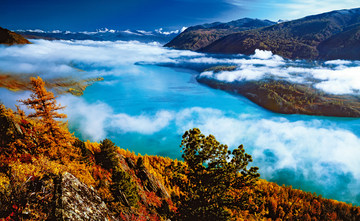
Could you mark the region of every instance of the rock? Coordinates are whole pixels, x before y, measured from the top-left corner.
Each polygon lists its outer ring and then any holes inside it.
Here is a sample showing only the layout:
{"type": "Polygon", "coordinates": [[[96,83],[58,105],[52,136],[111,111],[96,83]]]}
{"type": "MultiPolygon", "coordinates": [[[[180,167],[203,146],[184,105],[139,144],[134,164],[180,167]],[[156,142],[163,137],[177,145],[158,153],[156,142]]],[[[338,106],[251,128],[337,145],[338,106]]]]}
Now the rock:
{"type": "Polygon", "coordinates": [[[129,166],[127,162],[129,160],[125,159],[125,157],[123,155],[119,154],[117,154],[117,157],[119,161],[120,166],[125,172],[129,172],[131,169],[129,166]]]}
{"type": "Polygon", "coordinates": [[[170,198],[170,196],[163,185],[156,179],[154,175],[149,172],[145,167],[142,162],[142,158],[139,158],[137,164],[137,176],[141,181],[145,189],[146,190],[150,192],[155,192],[159,197],[170,198]]]}
{"type": "Polygon", "coordinates": [[[76,177],[66,171],[65,173],[58,178],[54,180],[54,200],[53,219],[56,220],[104,220],[102,221],[111,220],[116,220],[112,215],[112,214],[105,204],[98,195],[96,191],[92,188],[79,181],[76,177]]]}
{"type": "Polygon", "coordinates": [[[132,169],[136,168],[136,166],[134,162],[131,158],[128,157],[125,159],[127,164],[130,169],[132,169]]]}

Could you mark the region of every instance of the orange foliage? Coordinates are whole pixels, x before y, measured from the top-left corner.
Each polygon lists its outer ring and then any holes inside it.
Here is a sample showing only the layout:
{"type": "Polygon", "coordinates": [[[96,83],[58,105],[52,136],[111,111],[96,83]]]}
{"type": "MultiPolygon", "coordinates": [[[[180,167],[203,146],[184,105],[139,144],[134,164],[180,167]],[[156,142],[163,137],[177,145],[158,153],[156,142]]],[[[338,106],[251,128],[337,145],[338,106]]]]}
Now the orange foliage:
{"type": "Polygon", "coordinates": [[[36,78],[31,78],[32,90],[31,98],[24,100],[19,100],[24,104],[35,111],[35,112],[26,117],[23,111],[18,108],[18,114],[21,120],[20,124],[25,136],[21,139],[17,139],[13,144],[15,148],[34,154],[44,154],[53,159],[58,159],[69,162],[72,159],[78,157],[78,150],[71,145],[76,140],[68,130],[65,123],[55,120],[55,118],[66,118],[66,114],[61,114],[56,112],[64,108],[56,103],[55,97],[52,92],[48,92],[45,87],[45,83],[40,77],[36,78]],[[37,122],[30,119],[39,119],[37,122]]]}
{"type": "Polygon", "coordinates": [[[156,207],[160,207],[162,203],[161,200],[161,198],[157,196],[154,192],[149,192],[145,191],[146,199],[147,199],[147,203],[151,206],[156,207]]]}

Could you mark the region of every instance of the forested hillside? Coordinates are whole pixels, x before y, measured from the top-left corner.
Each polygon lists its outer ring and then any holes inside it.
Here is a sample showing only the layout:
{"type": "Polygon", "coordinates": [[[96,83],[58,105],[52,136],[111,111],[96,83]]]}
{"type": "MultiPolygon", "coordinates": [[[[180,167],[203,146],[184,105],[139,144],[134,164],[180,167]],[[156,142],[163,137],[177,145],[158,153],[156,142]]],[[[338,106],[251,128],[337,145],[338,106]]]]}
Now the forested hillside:
{"type": "Polygon", "coordinates": [[[193,50],[197,50],[205,47],[209,45],[219,39],[230,34],[246,30],[254,29],[275,24],[277,23],[266,20],[262,20],[256,19],[245,18],[237,20],[226,23],[215,22],[215,23],[199,25],[190,27],[176,37],[164,46],[179,49],[193,50]]]}
{"type": "MultiPolygon", "coordinates": [[[[323,59],[327,60],[332,59],[358,59],[359,53],[353,53],[352,49],[348,55],[341,47],[342,42],[355,38],[356,39],[357,30],[360,25],[360,8],[357,9],[334,11],[317,15],[310,16],[300,19],[282,23],[272,26],[253,30],[245,31],[229,35],[200,50],[200,51],[214,53],[230,53],[253,54],[256,49],[267,50],[286,58],[295,59],[323,59]],[[335,35],[337,40],[331,40],[335,35]]],[[[353,47],[354,49],[359,47],[359,41],[355,40],[346,42],[347,48],[353,47]]]]}
{"type": "Polygon", "coordinates": [[[244,54],[249,55],[254,53],[256,49],[267,50],[272,52],[285,58],[296,59],[320,59],[324,60],[345,59],[355,60],[360,58],[359,48],[360,46],[359,36],[360,18],[360,8],[334,11],[316,15],[309,16],[299,19],[276,24],[265,20],[252,20],[241,27],[228,25],[220,25],[216,23],[212,26],[197,26],[184,32],[164,46],[180,49],[186,49],[209,53],[232,54],[244,54]]]}

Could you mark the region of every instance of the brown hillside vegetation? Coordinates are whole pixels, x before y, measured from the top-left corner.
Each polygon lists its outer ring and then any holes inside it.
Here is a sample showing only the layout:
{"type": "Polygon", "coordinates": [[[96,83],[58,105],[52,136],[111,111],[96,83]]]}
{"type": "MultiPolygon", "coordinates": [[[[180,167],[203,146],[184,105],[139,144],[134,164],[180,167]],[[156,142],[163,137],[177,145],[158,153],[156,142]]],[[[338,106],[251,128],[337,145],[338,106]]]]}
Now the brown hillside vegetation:
{"type": "MultiPolygon", "coordinates": [[[[54,78],[50,79],[46,82],[46,87],[54,90],[59,94],[69,93],[76,96],[81,96],[87,87],[98,81],[102,81],[103,79],[102,77],[92,78],[81,79],[74,77],[62,77],[58,78],[54,78]]],[[[31,90],[31,86],[29,78],[33,74],[20,74],[4,73],[0,72],[0,87],[6,88],[12,91],[16,91],[31,90]]]]}
{"type": "Polygon", "coordinates": [[[216,23],[191,27],[164,46],[180,49],[186,49],[209,53],[232,54],[244,54],[249,55],[254,53],[256,49],[267,50],[272,52],[285,58],[294,59],[306,59],[310,60],[317,59],[325,60],[340,59],[358,60],[360,56],[359,30],[360,24],[360,7],[354,9],[333,11],[316,15],[308,16],[300,19],[278,23],[272,23],[266,20],[253,20],[247,23],[252,25],[239,26],[226,25],[232,23],[216,23]]]}
{"type": "MultiPolygon", "coordinates": [[[[360,99],[358,96],[348,95],[333,95],[315,89],[307,85],[292,83],[285,81],[268,80],[256,81],[232,82],[233,83],[223,82],[208,78],[198,78],[197,81],[210,87],[227,91],[235,94],[244,96],[253,102],[266,109],[277,113],[290,114],[300,114],[324,116],[349,117],[360,117],[360,99]]],[[[230,66],[228,67],[216,67],[207,70],[217,71],[220,70],[231,70],[235,67],[230,66]]]]}
{"type": "Polygon", "coordinates": [[[188,28],[164,46],[178,49],[193,50],[197,50],[205,47],[209,45],[219,39],[225,36],[238,32],[246,30],[254,29],[275,24],[275,23],[268,20],[262,20],[256,19],[245,18],[237,20],[226,23],[221,23],[219,22],[208,24],[193,26],[188,28]]]}
{"type": "Polygon", "coordinates": [[[22,36],[18,34],[8,30],[0,27],[0,44],[5,44],[9,45],[18,44],[30,44],[30,42],[22,36]]]}
{"type": "Polygon", "coordinates": [[[357,31],[360,24],[360,8],[355,9],[334,11],[326,13],[305,17],[301,19],[280,23],[272,26],[231,34],[218,40],[206,47],[199,50],[203,52],[215,53],[234,54],[238,53],[250,55],[254,53],[255,49],[267,50],[286,58],[295,59],[322,59],[326,60],[337,59],[349,59],[354,60],[359,58],[360,52],[355,48],[359,48],[359,41],[355,41],[358,37],[357,31]],[[345,48],[351,49],[347,55],[345,48]]]}
{"type": "Polygon", "coordinates": [[[258,179],[257,167],[246,167],[253,160],[245,151],[242,145],[230,152],[227,146],[219,143],[213,135],[205,136],[196,128],[185,132],[182,143],[184,162],[157,156],[141,156],[120,148],[107,138],[99,143],[79,140],[69,132],[64,122],[55,119],[66,117],[56,111],[62,108],[57,102],[53,94],[45,89],[45,83],[39,78],[32,78],[33,95],[22,102],[32,108],[34,112],[27,116],[20,108],[15,112],[0,104],[0,220],[174,220],[201,220],[207,214],[207,220],[360,220],[360,208],[344,203],[322,198],[316,194],[308,193],[258,179]]]}

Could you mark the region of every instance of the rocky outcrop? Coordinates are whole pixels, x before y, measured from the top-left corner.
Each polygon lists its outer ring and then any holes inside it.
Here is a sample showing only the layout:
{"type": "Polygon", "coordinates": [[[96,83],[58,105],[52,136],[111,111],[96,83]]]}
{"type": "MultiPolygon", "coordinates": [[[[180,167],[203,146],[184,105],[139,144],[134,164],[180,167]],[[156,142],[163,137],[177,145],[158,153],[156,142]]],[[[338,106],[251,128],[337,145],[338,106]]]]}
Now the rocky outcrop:
{"type": "Polygon", "coordinates": [[[149,192],[155,192],[159,197],[166,198],[170,198],[170,196],[163,185],[156,179],[154,175],[149,172],[143,164],[142,159],[143,158],[139,158],[137,164],[137,175],[140,179],[146,191],[147,190],[149,192]]]}
{"type": "Polygon", "coordinates": [[[54,180],[54,205],[52,217],[53,220],[92,220],[97,221],[104,220],[116,220],[105,204],[97,194],[97,193],[93,188],[88,186],[81,182],[75,177],[71,174],[66,172],[58,178],[54,180]]]}
{"type": "Polygon", "coordinates": [[[18,44],[30,44],[30,42],[22,36],[16,33],[0,27],[0,44],[5,44],[9,45],[18,44]]]}
{"type": "Polygon", "coordinates": [[[119,154],[118,153],[118,158],[121,166],[124,171],[129,173],[130,171],[134,172],[136,177],[140,179],[143,189],[144,190],[150,192],[155,192],[157,196],[161,197],[162,198],[170,198],[170,196],[166,189],[160,181],[152,174],[146,168],[143,163],[143,159],[141,158],[138,159],[136,165],[135,163],[132,159],[128,157],[126,158],[119,154]]]}

